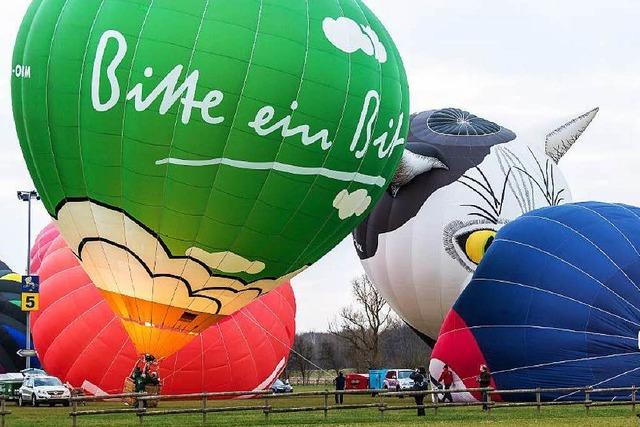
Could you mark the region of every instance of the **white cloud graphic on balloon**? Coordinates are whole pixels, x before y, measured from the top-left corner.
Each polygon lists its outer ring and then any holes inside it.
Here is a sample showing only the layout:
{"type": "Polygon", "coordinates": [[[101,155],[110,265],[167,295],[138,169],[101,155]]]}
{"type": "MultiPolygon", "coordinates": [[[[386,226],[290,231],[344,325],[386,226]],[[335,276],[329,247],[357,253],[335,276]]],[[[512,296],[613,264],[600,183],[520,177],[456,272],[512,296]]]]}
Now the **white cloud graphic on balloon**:
{"type": "Polygon", "coordinates": [[[367,210],[373,200],[368,194],[367,190],[361,189],[351,193],[347,190],[343,190],[338,194],[334,200],[333,205],[338,211],[339,219],[344,220],[356,216],[361,216],[367,210]]]}
{"type": "Polygon", "coordinates": [[[344,17],[340,17],[336,19],[328,17],[323,20],[323,30],[328,40],[336,47],[346,53],[353,53],[361,50],[369,56],[373,56],[378,62],[383,63],[387,62],[387,53],[376,32],[369,26],[364,26],[359,24],[351,19],[344,17]]]}
{"type": "Polygon", "coordinates": [[[82,265],[97,287],[105,291],[138,299],[182,308],[187,310],[225,315],[232,314],[261,295],[268,292],[300,272],[305,268],[276,279],[258,279],[244,283],[232,276],[238,273],[259,274],[266,268],[265,263],[230,251],[209,252],[195,246],[187,249],[184,256],[173,256],[158,237],[123,211],[89,201],[69,201],[60,208],[56,222],[59,228],[65,231],[65,240],[81,261],[82,265]],[[220,302],[219,307],[213,300],[220,302]]]}

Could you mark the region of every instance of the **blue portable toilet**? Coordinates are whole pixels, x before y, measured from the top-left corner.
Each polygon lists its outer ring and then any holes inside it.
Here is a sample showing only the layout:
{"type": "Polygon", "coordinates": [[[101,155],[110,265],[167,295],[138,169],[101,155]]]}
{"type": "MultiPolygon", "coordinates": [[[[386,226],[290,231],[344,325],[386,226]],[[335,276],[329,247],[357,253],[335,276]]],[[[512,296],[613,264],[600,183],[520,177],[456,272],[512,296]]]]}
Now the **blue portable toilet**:
{"type": "Polygon", "coordinates": [[[380,369],[378,370],[369,370],[369,389],[383,389],[384,382],[388,369],[380,369]]]}

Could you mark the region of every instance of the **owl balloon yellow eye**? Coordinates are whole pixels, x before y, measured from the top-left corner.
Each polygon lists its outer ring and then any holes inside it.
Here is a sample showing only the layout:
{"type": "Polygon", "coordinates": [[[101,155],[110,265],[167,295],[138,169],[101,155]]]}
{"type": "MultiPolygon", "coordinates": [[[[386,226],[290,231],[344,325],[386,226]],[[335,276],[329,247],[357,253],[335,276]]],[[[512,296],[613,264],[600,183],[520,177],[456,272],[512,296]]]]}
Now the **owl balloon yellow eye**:
{"type": "Polygon", "coordinates": [[[476,230],[465,236],[464,249],[467,256],[473,263],[478,264],[480,263],[489,246],[492,242],[496,234],[495,230],[476,230]]]}

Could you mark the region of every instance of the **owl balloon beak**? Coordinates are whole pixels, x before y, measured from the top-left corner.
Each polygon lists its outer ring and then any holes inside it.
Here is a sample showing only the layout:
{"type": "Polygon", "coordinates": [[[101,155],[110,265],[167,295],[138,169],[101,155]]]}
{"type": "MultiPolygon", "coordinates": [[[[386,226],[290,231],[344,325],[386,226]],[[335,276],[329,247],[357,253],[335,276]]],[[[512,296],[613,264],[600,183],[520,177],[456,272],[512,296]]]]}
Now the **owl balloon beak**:
{"type": "Polygon", "coordinates": [[[405,148],[401,161],[390,185],[389,190],[393,198],[395,198],[402,187],[410,183],[416,177],[436,169],[448,170],[448,168],[442,161],[435,157],[425,156],[411,152],[405,148]]]}

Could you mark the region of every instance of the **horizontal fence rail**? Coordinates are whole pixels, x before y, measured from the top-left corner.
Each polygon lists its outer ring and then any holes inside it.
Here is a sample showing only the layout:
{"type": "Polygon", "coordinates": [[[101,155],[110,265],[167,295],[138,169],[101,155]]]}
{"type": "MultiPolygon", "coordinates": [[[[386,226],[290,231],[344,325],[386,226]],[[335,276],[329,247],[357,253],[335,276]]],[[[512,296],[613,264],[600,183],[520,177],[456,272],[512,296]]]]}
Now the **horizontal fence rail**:
{"type": "MultiPolygon", "coordinates": [[[[137,416],[141,425],[145,417],[197,414],[202,415],[202,422],[206,424],[208,414],[230,412],[262,412],[267,419],[273,414],[308,412],[323,412],[325,418],[333,411],[374,409],[378,411],[382,419],[387,411],[415,410],[420,408],[431,409],[449,408],[485,406],[488,411],[499,408],[536,407],[539,413],[542,407],[564,405],[583,405],[588,413],[590,407],[618,405],[630,405],[634,414],[636,409],[637,386],[613,388],[598,388],[586,387],[495,390],[491,388],[439,389],[416,391],[392,391],[376,389],[358,390],[330,390],[275,394],[270,391],[221,392],[174,395],[151,395],[144,393],[134,393],[89,397],[81,396],[72,398],[72,426],[77,427],[77,417],[117,414],[133,414],[137,416]],[[89,402],[121,400],[119,399],[135,399],[135,406],[127,408],[112,408],[101,410],[80,410],[77,404],[89,402]],[[437,396],[446,392],[451,394],[464,393],[486,393],[486,401],[477,401],[446,403],[440,402],[437,396]],[[274,407],[273,402],[306,397],[322,397],[322,404],[296,407],[274,407]],[[150,408],[150,402],[175,401],[177,400],[199,401],[199,405],[193,408],[163,409],[150,408]],[[347,396],[370,396],[372,402],[334,405],[329,404],[330,399],[340,395],[347,396]],[[542,401],[543,393],[584,394],[584,400],[558,401],[542,401]],[[599,393],[628,393],[630,400],[593,402],[590,397],[599,393]],[[493,400],[492,396],[497,394],[502,395],[514,394],[535,396],[535,400],[518,402],[502,402],[493,400]],[[424,396],[429,400],[422,405],[408,404],[390,404],[389,399],[395,397],[413,397],[424,396]],[[245,405],[210,406],[211,401],[222,402],[238,398],[248,399],[245,405]]],[[[3,427],[5,412],[3,398],[2,403],[2,413],[3,427]]]]}

